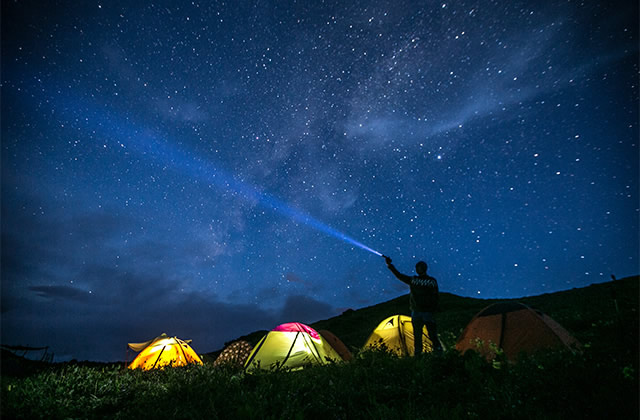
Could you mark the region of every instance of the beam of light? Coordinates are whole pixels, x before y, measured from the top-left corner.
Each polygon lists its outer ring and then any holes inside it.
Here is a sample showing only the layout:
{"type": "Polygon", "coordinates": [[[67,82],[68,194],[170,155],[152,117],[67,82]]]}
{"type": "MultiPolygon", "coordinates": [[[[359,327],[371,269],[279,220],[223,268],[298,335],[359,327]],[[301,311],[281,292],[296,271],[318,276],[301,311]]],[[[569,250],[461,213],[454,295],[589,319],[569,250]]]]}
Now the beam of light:
{"type": "Polygon", "coordinates": [[[125,151],[132,151],[151,160],[155,160],[164,165],[173,167],[190,176],[216,186],[224,190],[235,192],[246,200],[257,203],[263,207],[273,210],[288,218],[305,225],[327,235],[379,256],[383,254],[358,241],[274,196],[246,183],[209,161],[193,155],[186,150],[179,147],[173,142],[161,138],[150,130],[140,130],[132,123],[121,118],[106,110],[99,109],[89,103],[70,103],[62,109],[65,115],[72,110],[85,110],[87,117],[83,119],[74,118],[87,129],[94,132],[98,132],[105,137],[117,142],[116,147],[125,151]]]}
{"type": "Polygon", "coordinates": [[[369,247],[341,232],[324,223],[301,211],[291,206],[275,197],[265,193],[259,193],[260,197],[259,203],[266,205],[274,210],[291,219],[304,224],[318,231],[375,254],[382,257],[381,253],[369,247]]]}

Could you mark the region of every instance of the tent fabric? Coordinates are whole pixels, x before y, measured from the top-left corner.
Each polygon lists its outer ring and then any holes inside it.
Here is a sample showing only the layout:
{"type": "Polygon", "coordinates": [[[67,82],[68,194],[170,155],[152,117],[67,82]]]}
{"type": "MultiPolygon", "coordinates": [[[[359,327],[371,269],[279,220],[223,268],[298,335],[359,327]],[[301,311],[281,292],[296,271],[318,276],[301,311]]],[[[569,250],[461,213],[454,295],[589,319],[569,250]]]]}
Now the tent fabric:
{"type": "MultiPolygon", "coordinates": [[[[128,347],[134,351],[136,352],[140,352],[141,351],[148,346],[155,340],[158,338],[154,338],[145,342],[139,343],[128,343],[128,347]]],[[[166,333],[162,335],[166,336],[166,333]]]]}
{"type": "Polygon", "coordinates": [[[353,357],[351,353],[345,344],[336,336],[331,332],[327,330],[320,330],[319,333],[322,338],[328,342],[331,346],[340,356],[344,361],[349,361],[353,359],[353,357]]]}
{"type": "MultiPolygon", "coordinates": [[[[138,352],[139,352],[148,346],[154,341],[161,337],[166,337],[168,336],[164,333],[160,336],[142,343],[128,343],[128,347],[132,349],[133,351],[138,352]]],[[[192,340],[188,339],[190,340],[184,340],[184,342],[188,344],[192,342],[192,340]]]]}
{"type": "Polygon", "coordinates": [[[128,344],[131,349],[140,352],[128,367],[130,369],[140,368],[144,370],[148,370],[160,368],[167,366],[183,366],[191,363],[202,364],[202,360],[189,345],[192,340],[182,340],[176,337],[170,337],[163,333],[154,339],[143,343],[130,343],[128,344]]]}
{"type": "Polygon", "coordinates": [[[296,322],[291,322],[293,323],[288,323],[282,324],[276,327],[273,331],[290,332],[304,332],[308,334],[315,339],[320,339],[319,333],[312,328],[304,324],[296,322]]]}
{"type": "Polygon", "coordinates": [[[247,372],[257,369],[268,370],[298,370],[310,365],[322,365],[342,361],[343,359],[321,335],[312,328],[300,323],[289,323],[278,326],[264,336],[257,344],[245,363],[244,367],[247,372]]]}
{"type": "MultiPolygon", "coordinates": [[[[374,349],[383,348],[399,356],[411,356],[415,355],[413,326],[411,321],[411,317],[404,315],[394,315],[382,321],[373,331],[365,343],[363,349],[374,349]]],[[[423,353],[433,352],[433,344],[429,336],[426,326],[422,330],[423,338],[423,353]]]]}
{"type": "Polygon", "coordinates": [[[254,347],[246,341],[242,340],[238,340],[226,346],[214,362],[214,366],[220,366],[224,365],[242,368],[254,347]]]}
{"type": "Polygon", "coordinates": [[[507,302],[490,305],[475,315],[466,327],[456,344],[456,349],[461,352],[472,350],[477,351],[490,360],[494,359],[496,355],[496,348],[501,349],[509,360],[515,361],[520,353],[532,353],[542,349],[563,347],[571,349],[580,347],[580,343],[565,329],[553,319],[539,311],[533,309],[524,304],[516,302],[507,302]]]}

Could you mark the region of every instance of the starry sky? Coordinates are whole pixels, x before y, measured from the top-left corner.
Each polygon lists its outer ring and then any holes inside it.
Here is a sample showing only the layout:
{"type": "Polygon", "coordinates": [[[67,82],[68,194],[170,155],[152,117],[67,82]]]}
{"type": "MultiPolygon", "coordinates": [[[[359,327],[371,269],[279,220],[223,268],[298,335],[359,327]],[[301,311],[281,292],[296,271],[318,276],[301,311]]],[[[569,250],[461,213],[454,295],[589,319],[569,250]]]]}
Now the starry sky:
{"type": "Polygon", "coordinates": [[[479,298],[514,298],[569,289],[638,273],[638,121],[638,3],[633,1],[328,1],[312,0],[164,1],[7,1],[2,2],[2,219],[2,344],[48,346],[58,360],[131,361],[125,343],[148,340],[164,332],[190,340],[199,354],[220,349],[225,341],[285,322],[312,322],[407,294],[407,287],[392,276],[378,252],[391,256],[400,271],[411,274],[417,261],[426,260],[442,291],[479,298]]]}

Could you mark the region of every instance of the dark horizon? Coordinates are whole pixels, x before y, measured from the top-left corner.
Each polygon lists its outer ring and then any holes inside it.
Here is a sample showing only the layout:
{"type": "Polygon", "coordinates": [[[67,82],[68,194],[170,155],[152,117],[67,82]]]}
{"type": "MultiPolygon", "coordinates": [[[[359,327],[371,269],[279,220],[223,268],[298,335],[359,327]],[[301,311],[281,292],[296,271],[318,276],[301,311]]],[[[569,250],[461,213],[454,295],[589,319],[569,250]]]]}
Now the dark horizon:
{"type": "MultiPolygon", "coordinates": [[[[122,364],[130,363],[136,357],[137,353],[127,348],[125,343],[125,351],[127,358],[120,360],[100,360],[90,359],[80,360],[76,359],[56,360],[55,354],[50,346],[34,347],[30,348],[34,351],[34,355],[39,355],[42,357],[29,357],[30,352],[23,355],[26,359],[38,361],[43,357],[51,357],[50,363],[64,363],[68,362],[91,363],[122,364]]],[[[246,336],[261,331],[269,331],[278,325],[274,325],[267,329],[250,331],[244,334],[238,335],[228,340],[220,347],[206,351],[196,351],[200,355],[213,353],[224,350],[226,344],[233,342],[246,336]]],[[[633,278],[639,278],[640,274],[632,276],[628,276],[621,278],[618,277],[612,278],[605,282],[591,284],[582,287],[586,288],[598,284],[602,284],[615,281],[621,281],[633,278]]],[[[515,300],[526,298],[536,297],[575,290],[576,288],[560,290],[537,295],[508,298],[515,300]]],[[[321,321],[344,315],[344,312],[326,319],[318,319],[308,322],[309,325],[321,321]]],[[[392,300],[402,297],[409,297],[407,294],[382,302],[375,303],[368,306],[374,306],[386,303],[392,300]]],[[[6,345],[6,343],[2,343],[2,347],[23,347],[28,348],[28,346],[17,345],[17,346],[6,345]]],[[[484,298],[468,297],[479,300],[496,300],[496,298],[484,298]]],[[[191,343],[192,348],[198,348],[198,343],[191,343]]],[[[364,309],[364,308],[350,308],[344,311],[364,309]]],[[[166,334],[169,336],[177,336],[174,334],[166,334]]],[[[187,337],[177,337],[179,338],[190,339],[187,337]]],[[[156,338],[155,336],[148,338],[150,339],[156,338]]],[[[158,332],[157,336],[162,334],[158,332]]],[[[463,297],[458,295],[452,294],[453,295],[463,297]]]]}

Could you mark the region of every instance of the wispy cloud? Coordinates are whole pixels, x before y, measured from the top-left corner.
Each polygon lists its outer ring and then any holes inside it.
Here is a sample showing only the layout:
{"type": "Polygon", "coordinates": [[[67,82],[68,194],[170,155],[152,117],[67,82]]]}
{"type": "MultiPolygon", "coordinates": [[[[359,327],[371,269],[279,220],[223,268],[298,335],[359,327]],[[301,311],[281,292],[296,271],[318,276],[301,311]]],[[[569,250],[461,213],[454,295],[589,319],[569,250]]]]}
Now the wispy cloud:
{"type": "Polygon", "coordinates": [[[50,299],[62,299],[83,302],[88,302],[91,297],[91,292],[78,288],[70,286],[57,286],[53,285],[51,286],[45,285],[43,286],[31,286],[27,288],[40,297],[50,299]]]}

